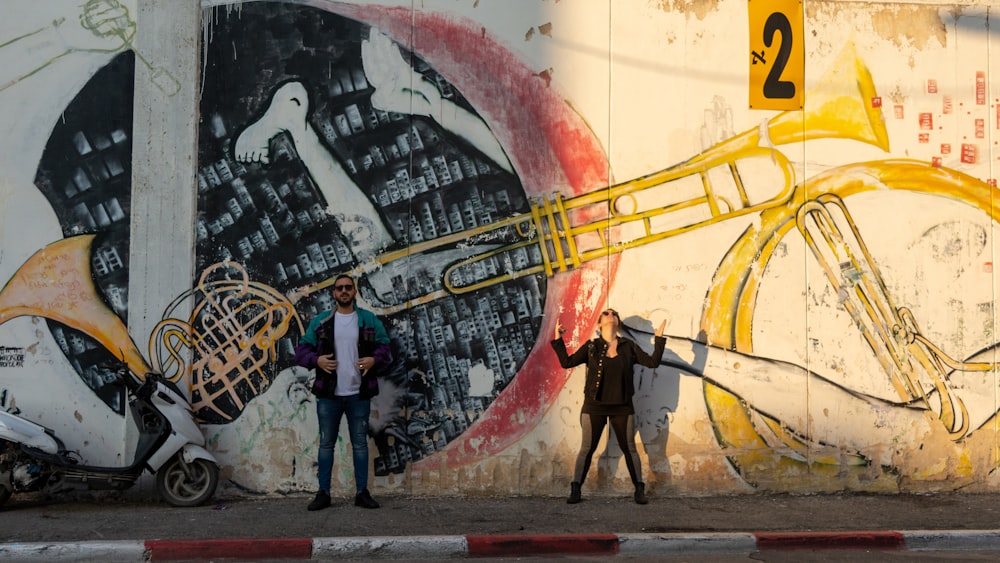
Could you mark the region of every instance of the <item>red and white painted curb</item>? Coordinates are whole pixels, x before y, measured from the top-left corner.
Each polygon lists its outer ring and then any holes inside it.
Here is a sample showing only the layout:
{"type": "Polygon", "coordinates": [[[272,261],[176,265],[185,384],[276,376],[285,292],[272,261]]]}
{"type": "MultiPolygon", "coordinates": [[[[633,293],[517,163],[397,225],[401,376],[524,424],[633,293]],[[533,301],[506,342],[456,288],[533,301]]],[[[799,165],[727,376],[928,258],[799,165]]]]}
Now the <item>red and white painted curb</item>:
{"type": "Polygon", "coordinates": [[[342,558],[387,559],[401,558],[420,559],[547,556],[552,555],[606,556],[657,556],[711,554],[747,554],[763,551],[792,550],[947,551],[1000,550],[1000,530],[960,531],[917,531],[705,533],[625,534],[488,535],[263,539],[247,538],[195,540],[95,541],[71,543],[0,543],[0,559],[139,561],[183,561],[205,559],[255,560],[262,559],[304,560],[342,558]]]}

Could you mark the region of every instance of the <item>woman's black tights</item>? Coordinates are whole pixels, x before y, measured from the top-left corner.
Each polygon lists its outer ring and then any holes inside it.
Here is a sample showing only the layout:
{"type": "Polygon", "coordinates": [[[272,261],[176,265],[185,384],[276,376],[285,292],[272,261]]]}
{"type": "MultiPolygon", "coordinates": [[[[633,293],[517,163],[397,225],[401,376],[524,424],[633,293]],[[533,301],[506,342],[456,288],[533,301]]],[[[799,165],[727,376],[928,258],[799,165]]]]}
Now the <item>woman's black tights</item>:
{"type": "Polygon", "coordinates": [[[574,480],[582,485],[590,467],[592,457],[596,450],[602,434],[609,418],[617,439],[619,446],[625,457],[626,464],[633,484],[641,483],[641,462],[636,448],[634,415],[616,415],[612,416],[581,413],[582,441],[575,467],[574,480]]]}

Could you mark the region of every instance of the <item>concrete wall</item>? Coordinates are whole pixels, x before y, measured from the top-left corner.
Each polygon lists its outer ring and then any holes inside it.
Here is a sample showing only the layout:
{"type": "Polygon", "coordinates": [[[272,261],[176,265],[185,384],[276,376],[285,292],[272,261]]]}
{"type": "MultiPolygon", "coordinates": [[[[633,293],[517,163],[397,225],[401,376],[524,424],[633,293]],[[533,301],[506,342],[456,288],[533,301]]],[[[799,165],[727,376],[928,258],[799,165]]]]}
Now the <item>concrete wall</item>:
{"type": "MultiPolygon", "coordinates": [[[[292,365],[292,351],[306,323],[330,304],[330,283],[342,271],[359,276],[361,306],[377,311],[389,330],[396,360],[373,407],[371,450],[375,490],[436,494],[563,494],[579,444],[583,370],[562,370],[548,344],[558,319],[572,349],[592,337],[601,309],[621,311],[627,335],[650,350],[654,328],[667,321],[668,346],[661,366],[637,373],[636,422],[647,483],[664,494],[753,492],[997,490],[996,248],[1000,113],[996,2],[929,3],[803,2],[804,108],[786,111],[750,108],[752,63],[775,55],[753,49],[747,2],[471,1],[377,2],[49,1],[8,0],[0,31],[0,164],[0,406],[52,428],[89,463],[125,463],[132,439],[120,391],[98,366],[111,356],[124,357],[135,371],[158,370],[185,385],[230,489],[268,493],[315,488],[316,422],[308,373],[292,365]]],[[[601,495],[631,488],[614,438],[593,467],[585,489],[601,495]]],[[[353,484],[345,427],[335,462],[335,485],[347,492],[353,484]]]]}

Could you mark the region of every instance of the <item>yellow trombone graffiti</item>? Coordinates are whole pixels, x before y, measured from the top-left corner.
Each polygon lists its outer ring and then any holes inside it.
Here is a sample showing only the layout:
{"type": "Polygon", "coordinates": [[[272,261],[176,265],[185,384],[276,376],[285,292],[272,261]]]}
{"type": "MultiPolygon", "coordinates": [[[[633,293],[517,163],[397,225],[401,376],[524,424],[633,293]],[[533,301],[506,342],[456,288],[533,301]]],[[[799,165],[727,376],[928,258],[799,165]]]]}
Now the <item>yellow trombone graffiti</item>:
{"type": "MultiPolygon", "coordinates": [[[[888,150],[889,144],[880,109],[872,106],[876,93],[869,72],[849,45],[820,82],[820,90],[810,93],[809,111],[785,111],[757,127],[724,141],[676,166],[607,188],[571,198],[557,194],[535,200],[529,212],[383,254],[351,270],[350,275],[368,280],[367,304],[379,314],[388,315],[450,295],[460,295],[517,278],[542,273],[548,276],[578,268],[581,264],[718,223],[783,205],[792,195],[796,178],[790,160],[775,146],[823,138],[851,139],[888,150]],[[443,265],[439,286],[416,296],[400,295],[400,285],[379,279],[393,271],[421,261],[439,261],[438,255],[461,257],[443,265]],[[739,161],[763,158],[777,168],[783,179],[780,189],[759,193],[748,189],[740,173],[739,161]],[[700,189],[682,189],[670,184],[697,177],[700,189]],[[476,254],[462,248],[473,246],[494,248],[476,254]],[[529,254],[539,257],[538,264],[529,266],[529,254]],[[515,239],[504,244],[493,241],[515,239]],[[656,202],[644,209],[645,202],[656,202]],[[458,251],[448,251],[458,244],[458,251]]],[[[291,301],[332,285],[332,278],[292,292],[291,301]]]]}

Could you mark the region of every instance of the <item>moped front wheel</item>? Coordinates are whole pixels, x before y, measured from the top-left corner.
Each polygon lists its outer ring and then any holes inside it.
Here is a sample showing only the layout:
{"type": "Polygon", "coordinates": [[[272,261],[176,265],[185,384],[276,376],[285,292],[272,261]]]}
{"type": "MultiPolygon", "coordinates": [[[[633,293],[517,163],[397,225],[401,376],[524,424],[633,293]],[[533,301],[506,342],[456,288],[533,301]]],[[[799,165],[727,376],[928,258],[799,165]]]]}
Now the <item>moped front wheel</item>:
{"type": "Polygon", "coordinates": [[[206,502],[214,495],[218,483],[219,467],[214,463],[204,459],[196,459],[189,463],[184,461],[182,455],[178,454],[173,457],[157,471],[157,488],[161,497],[173,506],[184,507],[198,506],[206,502]]]}

